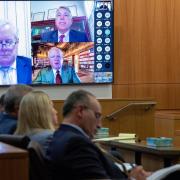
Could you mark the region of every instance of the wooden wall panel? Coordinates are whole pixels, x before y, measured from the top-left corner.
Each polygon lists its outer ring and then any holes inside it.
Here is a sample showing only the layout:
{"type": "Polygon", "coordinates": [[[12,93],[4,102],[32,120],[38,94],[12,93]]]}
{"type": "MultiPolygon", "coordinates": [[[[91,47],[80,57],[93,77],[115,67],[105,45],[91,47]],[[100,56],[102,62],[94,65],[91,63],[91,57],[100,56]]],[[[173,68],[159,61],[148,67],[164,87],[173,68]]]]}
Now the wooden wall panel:
{"type": "Polygon", "coordinates": [[[115,50],[114,48],[115,56],[114,70],[115,72],[113,90],[112,94],[114,98],[139,98],[154,97],[158,104],[158,109],[180,109],[180,69],[179,71],[180,63],[180,22],[179,24],[180,16],[180,1],[178,0],[115,0],[114,9],[115,21],[114,29],[115,35],[115,50]]]}
{"type": "Polygon", "coordinates": [[[139,98],[137,99],[146,98],[150,98],[155,99],[156,102],[157,100],[157,109],[180,109],[180,84],[171,84],[163,83],[165,84],[160,84],[156,83],[158,84],[134,84],[124,85],[122,84],[116,85],[116,88],[113,88],[113,95],[114,95],[120,98],[126,98],[133,97],[134,99],[139,98]],[[123,91],[126,90],[126,93],[123,91]]]}
{"type": "MultiPolygon", "coordinates": [[[[155,106],[149,109],[145,108],[145,106],[138,106],[134,107],[131,107],[121,112],[117,115],[115,119],[111,120],[107,119],[103,119],[102,122],[103,127],[108,127],[110,130],[110,134],[113,135],[118,135],[119,132],[130,133],[135,133],[141,138],[139,139],[144,139],[149,136],[154,136],[154,118],[155,106]]],[[[134,102],[151,102],[152,99],[135,99],[137,100],[129,99],[101,99],[98,101],[100,101],[102,108],[102,114],[104,117],[110,114],[128,104],[134,102]]],[[[59,100],[54,100],[53,102],[55,107],[58,112],[59,123],[60,122],[62,122],[62,111],[63,101],[59,100]]]]}

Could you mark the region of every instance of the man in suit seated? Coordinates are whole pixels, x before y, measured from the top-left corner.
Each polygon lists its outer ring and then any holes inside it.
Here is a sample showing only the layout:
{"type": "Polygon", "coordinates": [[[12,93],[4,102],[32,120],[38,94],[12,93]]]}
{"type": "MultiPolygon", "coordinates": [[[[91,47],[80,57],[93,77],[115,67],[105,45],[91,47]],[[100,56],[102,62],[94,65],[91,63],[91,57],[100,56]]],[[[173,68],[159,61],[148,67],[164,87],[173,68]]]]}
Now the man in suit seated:
{"type": "Polygon", "coordinates": [[[29,86],[25,85],[23,85],[17,84],[19,85],[14,85],[9,87],[4,96],[3,104],[4,108],[4,111],[2,112],[0,112],[0,134],[13,134],[16,129],[18,116],[19,107],[21,100],[22,99],[24,95],[33,90],[33,88],[29,86]]]}
{"type": "Polygon", "coordinates": [[[56,30],[41,34],[41,42],[88,42],[88,37],[87,39],[86,33],[71,29],[71,26],[73,22],[72,17],[72,15],[70,10],[68,7],[60,6],[57,10],[56,14],[55,25],[57,30],[56,30]]]}
{"type": "Polygon", "coordinates": [[[80,80],[75,71],[73,67],[69,66],[63,66],[63,55],[62,51],[58,48],[56,47],[52,47],[48,52],[48,56],[50,63],[51,67],[49,67],[41,69],[37,76],[33,82],[35,84],[63,84],[76,83],[80,83],[80,80]]]}
{"type": "Polygon", "coordinates": [[[32,80],[32,72],[31,59],[26,57],[20,56],[17,55],[19,39],[18,40],[17,32],[15,28],[10,22],[2,20],[0,20],[0,85],[17,84],[31,84],[32,80]]]}
{"type": "MultiPolygon", "coordinates": [[[[97,131],[97,129],[101,127],[101,108],[100,104],[96,99],[94,95],[86,91],[82,90],[79,90],[74,92],[68,96],[64,103],[63,110],[63,115],[64,119],[60,127],[54,134],[53,138],[46,155],[49,160],[50,169],[53,179],[71,179],[75,180],[84,179],[127,179],[128,175],[127,175],[118,168],[113,161],[108,158],[91,140],[94,136],[97,131]]],[[[138,180],[145,179],[149,174],[141,167],[137,166],[137,167],[133,169],[129,175],[134,178],[138,180]]]]}

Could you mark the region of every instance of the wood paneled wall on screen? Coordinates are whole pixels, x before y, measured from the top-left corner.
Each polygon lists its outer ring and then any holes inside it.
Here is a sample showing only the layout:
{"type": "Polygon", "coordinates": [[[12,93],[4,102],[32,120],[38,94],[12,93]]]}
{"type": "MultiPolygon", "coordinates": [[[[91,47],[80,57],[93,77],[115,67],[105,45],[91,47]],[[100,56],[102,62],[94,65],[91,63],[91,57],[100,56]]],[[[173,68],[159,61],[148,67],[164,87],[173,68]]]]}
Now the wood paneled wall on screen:
{"type": "Polygon", "coordinates": [[[152,97],[158,102],[157,107],[159,109],[180,109],[180,34],[180,0],[115,0],[114,3],[115,10],[114,15],[115,19],[114,20],[115,24],[114,28],[115,36],[114,35],[115,43],[115,61],[114,66],[115,74],[113,88],[112,92],[113,98],[141,98],[152,97]]]}

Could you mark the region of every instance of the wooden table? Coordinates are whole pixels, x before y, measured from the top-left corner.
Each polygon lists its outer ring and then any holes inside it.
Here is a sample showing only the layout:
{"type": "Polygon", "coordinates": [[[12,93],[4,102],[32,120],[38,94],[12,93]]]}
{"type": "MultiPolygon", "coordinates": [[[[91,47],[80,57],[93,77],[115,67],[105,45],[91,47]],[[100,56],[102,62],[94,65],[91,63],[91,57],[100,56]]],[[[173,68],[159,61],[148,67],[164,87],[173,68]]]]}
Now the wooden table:
{"type": "Polygon", "coordinates": [[[5,180],[26,180],[30,179],[28,177],[28,152],[19,148],[0,142],[0,179],[5,180]]]}
{"type": "Polygon", "coordinates": [[[165,167],[167,167],[180,162],[180,147],[154,147],[148,146],[147,147],[146,142],[134,143],[127,143],[115,141],[107,141],[105,142],[100,142],[100,143],[104,148],[109,149],[113,149],[119,151],[127,162],[135,163],[139,165],[143,165],[144,168],[151,171],[159,169],[165,167]]]}

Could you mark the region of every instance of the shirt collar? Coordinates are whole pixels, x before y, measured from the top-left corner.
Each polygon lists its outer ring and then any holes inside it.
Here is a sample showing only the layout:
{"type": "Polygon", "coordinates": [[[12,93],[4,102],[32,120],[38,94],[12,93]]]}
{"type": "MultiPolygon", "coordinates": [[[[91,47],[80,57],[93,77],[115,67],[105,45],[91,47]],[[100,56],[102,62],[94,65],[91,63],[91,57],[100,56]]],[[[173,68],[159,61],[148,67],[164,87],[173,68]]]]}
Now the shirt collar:
{"type": "Polygon", "coordinates": [[[59,37],[62,35],[66,35],[65,36],[63,40],[63,42],[69,42],[69,31],[70,33],[69,29],[66,33],[62,33],[58,31],[58,39],[59,41],[59,37]]]}
{"type": "Polygon", "coordinates": [[[16,59],[11,66],[11,68],[16,69],[16,59]]]}
{"type": "MultiPolygon", "coordinates": [[[[12,65],[7,68],[7,69],[11,69],[16,70],[16,60],[15,60],[12,65]]],[[[0,67],[2,69],[5,67],[1,66],[0,67]]]]}
{"type": "MultiPolygon", "coordinates": [[[[57,69],[53,69],[52,67],[53,73],[55,75],[56,75],[57,69]]],[[[61,76],[61,69],[59,69],[59,73],[61,76]]]]}

